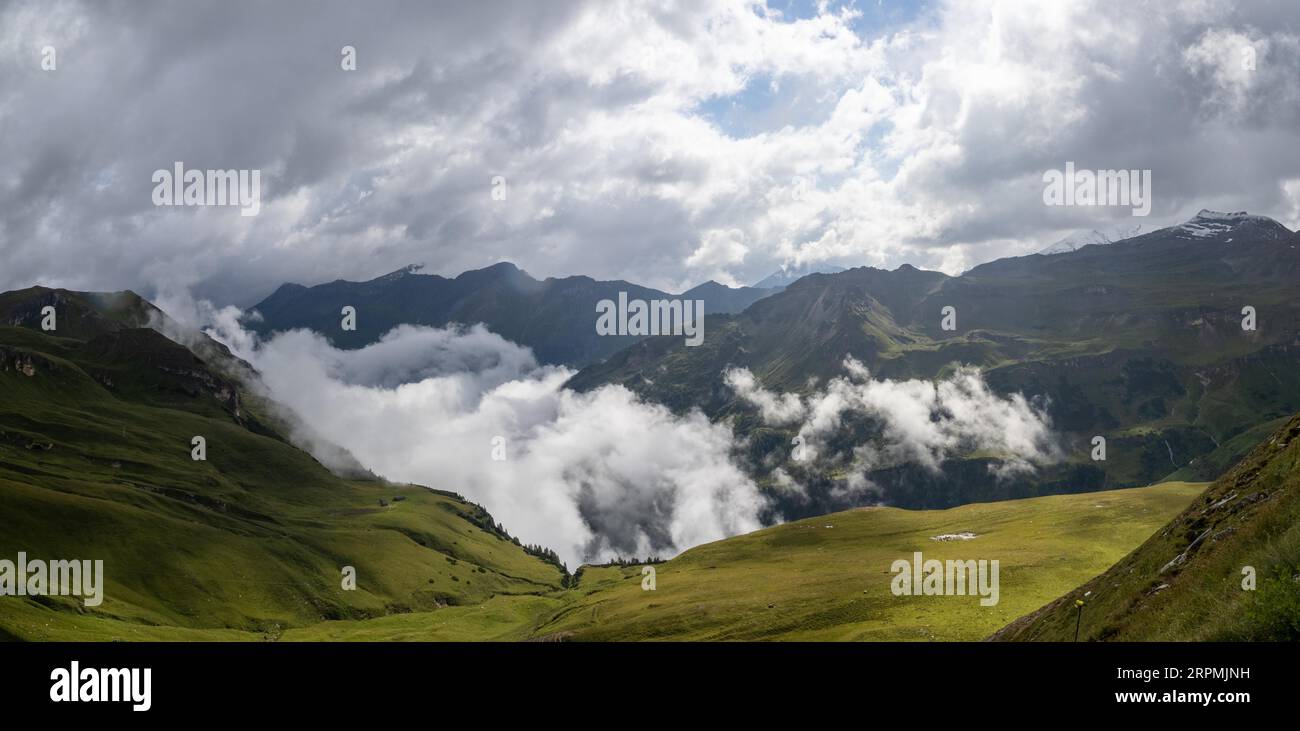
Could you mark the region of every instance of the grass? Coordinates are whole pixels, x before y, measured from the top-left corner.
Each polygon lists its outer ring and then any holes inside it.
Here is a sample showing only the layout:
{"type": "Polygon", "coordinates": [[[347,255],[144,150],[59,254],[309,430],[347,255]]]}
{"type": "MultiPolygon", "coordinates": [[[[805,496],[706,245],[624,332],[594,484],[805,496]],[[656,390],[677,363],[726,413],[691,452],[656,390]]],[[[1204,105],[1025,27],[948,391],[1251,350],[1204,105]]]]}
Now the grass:
{"type": "Polygon", "coordinates": [[[282,639],[288,641],[514,641],[530,639],[534,628],[563,606],[564,600],[558,597],[500,595],[474,606],[449,607],[431,612],[392,615],[368,620],[332,621],[286,632],[282,639]]]}
{"type": "Polygon", "coordinates": [[[859,509],[782,525],[691,549],[672,561],[656,566],[656,591],[643,591],[640,567],[585,568],[570,604],[535,632],[540,635],[562,633],[576,640],[978,640],[1054,595],[1095,577],[1181,510],[1203,490],[1203,484],[1169,483],[1150,487],[969,505],[938,511],[912,511],[887,508],[859,509]],[[896,559],[910,560],[914,551],[921,551],[926,559],[996,559],[1000,561],[1000,602],[986,609],[970,596],[918,597],[892,595],[890,565],[896,559]],[[937,542],[932,535],[971,531],[978,537],[967,541],[937,542]]]}
{"type": "Polygon", "coordinates": [[[0,637],[28,639],[261,639],[333,619],[358,619],[481,604],[498,595],[542,594],[560,589],[563,573],[496,532],[482,509],[448,493],[380,481],[342,479],[270,431],[247,399],[237,414],[222,399],[220,378],[206,371],[176,375],[171,353],[142,353],[139,366],[105,382],[95,379],[103,365],[77,343],[18,328],[0,328],[0,433],[0,557],[103,560],[106,585],[103,605],[88,609],[69,599],[0,598],[0,637]],[[195,434],[207,438],[207,461],[193,461],[190,443],[195,434]],[[357,569],[357,590],[342,590],[343,566],[357,569]],[[194,387],[206,381],[216,384],[215,393],[194,387]],[[165,355],[169,369],[148,366],[165,355]],[[31,376],[13,363],[32,364],[31,376]]]}
{"type": "Polygon", "coordinates": [[[1300,469],[1300,419],[1293,418],[1212,485],[1184,511],[1108,571],[1020,619],[997,634],[999,640],[1070,640],[1074,632],[1074,601],[1081,598],[1086,602],[1081,621],[1080,640],[1164,641],[1300,640],[1300,469]],[[1252,590],[1243,583],[1247,566],[1255,573],[1256,587],[1252,590]]]}
{"type": "MultiPolygon", "coordinates": [[[[586,567],[576,588],[564,589],[564,574],[496,531],[487,513],[451,493],[372,480],[341,478],[277,435],[277,418],[255,399],[231,400],[228,380],[161,336],[101,321],[83,302],[76,337],[55,337],[27,328],[0,328],[0,557],[104,560],[104,604],[89,609],[73,598],[0,598],[0,640],[517,640],[542,637],[587,640],[974,640],[1104,571],[1195,499],[1202,486],[1188,483],[970,505],[939,511],[861,509],[799,521],[695,548],[657,567],[657,590],[642,592],[640,567],[586,567]],[[985,609],[975,597],[895,597],[890,592],[890,563],[916,551],[935,559],[997,559],[1001,566],[1000,604],[985,609]],[[206,437],[208,460],[191,460],[191,437],[206,437]],[[935,542],[931,536],[964,531],[978,534],[968,542],[935,542]],[[356,567],[357,590],[342,589],[342,566],[356,567]]],[[[1257,609],[1256,617],[1290,606],[1284,594],[1257,609]]],[[[78,304],[75,294],[65,294],[62,307],[78,304]]]]}

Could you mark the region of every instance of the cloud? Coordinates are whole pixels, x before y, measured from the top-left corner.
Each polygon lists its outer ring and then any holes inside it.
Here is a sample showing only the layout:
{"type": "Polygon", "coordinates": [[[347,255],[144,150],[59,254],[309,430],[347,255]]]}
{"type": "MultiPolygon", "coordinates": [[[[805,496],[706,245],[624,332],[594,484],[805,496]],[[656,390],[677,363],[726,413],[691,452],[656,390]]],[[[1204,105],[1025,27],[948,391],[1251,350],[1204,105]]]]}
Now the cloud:
{"type": "Polygon", "coordinates": [[[778,394],[763,389],[750,371],[743,368],[733,368],[724,372],[724,382],[743,399],[759,409],[764,420],[770,424],[786,424],[798,421],[805,415],[807,408],[799,395],[790,393],[778,394]]]}
{"type": "Polygon", "coordinates": [[[573,373],[565,368],[539,367],[531,352],[478,326],[448,329],[400,326],[366,349],[339,351],[315,333],[301,330],[283,333],[266,342],[252,342],[231,318],[223,318],[207,330],[259,369],[267,393],[297,414],[304,429],[294,438],[328,464],[338,457],[334,444],[341,445],[367,468],[389,479],[454,491],[480,503],[521,540],[554,548],[569,566],[621,557],[671,556],[686,548],[759,528],[766,500],[732,459],[733,436],[728,426],[711,424],[700,412],[677,416],[661,406],[644,403],[623,387],[608,387],[580,395],[561,386],[573,373]]]}
{"type": "Polygon", "coordinates": [[[1300,36],[1283,32],[1270,34],[1249,28],[1210,28],[1183,51],[1183,60],[1189,72],[1210,86],[1204,101],[1206,109],[1228,117],[1239,124],[1252,114],[1266,119],[1273,116],[1272,111],[1285,112],[1284,106],[1297,100],[1296,88],[1290,83],[1296,63],[1300,60],[1300,36]]]}
{"type": "Polygon", "coordinates": [[[251,305],[284,281],[366,279],[417,261],[444,275],[508,259],[543,277],[583,273],[680,291],[706,278],[751,283],[786,263],[818,262],[893,267],[904,262],[953,272],[996,257],[1038,250],[1075,229],[1105,228],[1120,211],[1042,206],[1041,173],[1071,160],[1084,169],[1152,168],[1156,184],[1152,227],[1188,217],[1202,207],[1283,215],[1293,210],[1286,183],[1300,176],[1300,45],[1295,34],[1300,7],[1290,2],[1133,3],[1122,0],[1034,3],[993,0],[939,0],[911,5],[831,2],[795,12],[746,0],[584,2],[403,3],[400,12],[345,2],[135,4],[19,1],[0,5],[0,154],[7,162],[0,176],[0,289],[46,284],[105,290],[186,287],[221,305],[251,305]],[[150,203],[151,173],[180,159],[192,168],[262,169],[263,206],[255,218],[227,209],[156,208],[150,203]],[[58,49],[58,70],[41,71],[39,50],[48,43],[58,49]],[[357,71],[339,68],[343,45],[357,48],[357,71]],[[1256,50],[1255,71],[1241,68],[1243,43],[1256,50]],[[491,180],[507,180],[507,199],[493,199],[491,180]]]}
{"type": "Polygon", "coordinates": [[[1029,403],[1020,393],[1002,397],[989,389],[978,369],[963,366],[950,376],[937,381],[872,379],[863,364],[848,357],[843,364],[847,375],[832,379],[825,387],[804,395],[785,393],[779,394],[763,389],[747,369],[730,369],[724,379],[742,401],[757,408],[765,422],[776,425],[797,424],[807,461],[831,457],[823,445],[842,428],[848,414],[864,415],[880,425],[880,439],[856,445],[852,453],[853,476],[850,491],[869,487],[862,472],[903,463],[915,463],[936,472],[947,458],[982,451],[1001,460],[996,470],[1003,475],[1034,471],[1038,466],[1058,461],[1062,455],[1045,412],[1029,403]]]}

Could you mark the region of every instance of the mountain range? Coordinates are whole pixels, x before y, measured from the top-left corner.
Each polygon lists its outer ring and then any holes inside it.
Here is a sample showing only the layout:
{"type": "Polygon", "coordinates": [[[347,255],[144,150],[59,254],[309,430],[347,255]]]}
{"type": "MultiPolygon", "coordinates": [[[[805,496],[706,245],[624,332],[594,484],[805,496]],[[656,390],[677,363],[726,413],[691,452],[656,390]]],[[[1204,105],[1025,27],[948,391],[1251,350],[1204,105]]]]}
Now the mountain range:
{"type": "MultiPolygon", "coordinates": [[[[306,326],[344,348],[364,347],[400,323],[442,326],[483,322],[490,330],[533,349],[540,362],[581,368],[568,385],[580,392],[615,383],[680,412],[698,408],[711,419],[730,419],[746,444],[753,475],[776,496],[776,511],[791,518],[851,507],[843,487],[856,476],[822,465],[790,466],[808,492],[792,501],[772,484],[771,460],[783,461],[795,430],[765,425],[723,380],[726,370],[745,367],[768,390],[804,395],[842,373],[846,357],[859,361],[878,379],[939,379],[963,364],[978,367],[997,394],[1019,394],[1043,407],[1062,442],[1066,458],[1033,474],[1007,475],[1000,456],[973,452],[947,461],[938,474],[914,464],[882,465],[865,474],[890,505],[936,508],[976,501],[1145,484],[1164,478],[1213,479],[1300,406],[1300,298],[1293,283],[1300,266],[1299,236],[1268,217],[1204,210],[1183,224],[1047,256],[1033,255],[993,261],[955,277],[904,265],[892,271],[863,267],[826,273],[789,268],[761,282],[775,287],[729,288],[711,281],[679,295],[705,300],[706,335],[700,347],[685,346],[681,338],[598,334],[594,326],[597,302],[626,293],[629,298],[666,299],[674,295],[623,281],[602,281],[580,276],[538,280],[506,262],[450,278],[420,274],[413,266],[367,282],[338,281],[311,287],[286,284],[253,308],[244,323],[261,335],[306,326]],[[1110,448],[1105,463],[1086,458],[1090,442],[1102,435],[1110,448]],[[357,309],[357,330],[342,331],[340,311],[347,304],[357,309]],[[1256,330],[1243,330],[1243,307],[1254,307],[1256,330]],[[956,329],[943,330],[943,308],[954,307],[956,329]]],[[[880,424],[854,423],[828,446],[840,454],[879,436],[880,424]]]]}
{"type": "MultiPolygon", "coordinates": [[[[1052,256],[1033,255],[991,262],[956,277],[907,267],[807,274],[777,292],[702,285],[701,296],[714,299],[703,345],[690,349],[674,337],[635,338],[601,359],[608,345],[575,337],[594,330],[590,298],[617,291],[658,291],[580,277],[539,281],[506,264],[447,279],[404,270],[372,282],[280,287],[261,316],[265,333],[297,318],[316,323],[342,347],[358,347],[396,323],[480,322],[534,339],[552,362],[588,363],[568,384],[581,391],[615,383],[682,413],[694,409],[735,429],[748,466],[786,518],[818,515],[696,548],[661,566],[663,592],[641,592],[639,564],[568,569],[545,547],[523,545],[485,511],[446,486],[395,485],[356,469],[330,471],[290,440],[292,415],[253,386],[253,370],[218,342],[184,328],[133,292],[97,293],[35,287],[0,295],[0,553],[105,558],[106,602],[92,611],[69,597],[31,597],[0,602],[0,639],[626,639],[633,638],[974,639],[1009,621],[994,639],[1069,639],[1077,616],[1088,639],[1295,639],[1300,563],[1296,513],[1300,468],[1300,236],[1267,217],[1204,212],[1185,224],[1052,256]],[[805,395],[841,373],[850,357],[879,379],[943,379],[962,363],[978,366],[993,389],[1040,403],[1067,447],[1063,463],[1011,478],[994,469],[1007,455],[958,453],[935,473],[900,464],[869,473],[886,504],[944,510],[857,509],[860,499],[844,498],[844,465],[786,463],[792,430],[767,424],[724,380],[727,369],[744,366],[768,390],[805,395]],[[974,548],[1024,546],[1006,566],[1022,588],[998,613],[973,614],[953,603],[905,618],[879,584],[859,591],[863,547],[876,546],[880,561],[921,548],[962,558],[964,542],[932,543],[961,530],[974,548]],[[784,499],[770,467],[775,459],[811,489],[808,500],[784,499]],[[330,333],[344,304],[356,305],[366,333],[330,333]],[[360,576],[358,591],[339,591],[340,572],[349,566],[360,576]],[[1107,461],[1087,457],[1094,434],[1108,439],[1107,461]],[[570,335],[533,331],[573,317],[570,335]],[[205,459],[194,459],[194,437],[205,439],[205,459]],[[49,307],[58,315],[55,331],[42,327],[49,307]],[[956,328],[944,329],[945,307],[954,307],[956,328]]],[[[868,441],[882,428],[868,419],[849,424],[835,451],[868,441]]]]}
{"type": "Polygon", "coordinates": [[[659,590],[647,593],[641,562],[582,567],[570,575],[544,547],[522,545],[480,507],[449,491],[335,475],[283,438],[283,413],[246,385],[239,360],[197,338],[184,345],[157,332],[160,312],[130,292],[103,294],[34,288],[0,295],[0,544],[0,555],[101,557],[106,567],[103,605],[85,608],[77,597],[8,597],[0,602],[0,640],[120,641],[503,640],[975,640],[1069,640],[1079,601],[1083,601],[1082,638],[1102,640],[1295,640],[1300,560],[1300,416],[1288,420],[1212,486],[1173,482],[1151,487],[968,505],[947,510],[858,509],[784,524],[698,547],[655,566],[659,590]],[[887,565],[917,550],[940,560],[1002,556],[1002,601],[987,610],[971,597],[911,604],[891,595],[887,565]],[[66,328],[55,336],[39,327],[44,307],[54,306],[66,328]],[[207,437],[206,460],[192,459],[192,435],[207,437]],[[1258,586],[1242,589],[1244,568],[1257,572],[1258,586]],[[355,571],[357,589],[341,589],[340,576],[355,571]]]}
{"type": "Polygon", "coordinates": [[[639,562],[584,567],[570,574],[545,547],[523,545],[483,509],[446,488],[389,483],[371,476],[340,477],[288,442],[288,416],[249,383],[244,364],[196,334],[186,337],[152,305],[130,292],[103,294],[32,287],[0,296],[0,556],[93,558],[104,561],[103,604],[85,607],[79,597],[34,595],[0,598],[0,640],[149,641],[792,639],[978,639],[1103,569],[1184,506],[1200,488],[1186,485],[968,506],[951,511],[858,510],[785,525],[699,547],[660,564],[658,591],[646,592],[639,562]],[[863,580],[863,557],[883,566],[901,550],[960,556],[970,549],[960,544],[936,545],[930,537],[958,527],[980,533],[979,551],[1013,545],[1038,529],[1050,538],[1006,561],[1005,574],[1020,585],[993,613],[970,601],[918,612],[898,604],[885,579],[863,580]],[[41,328],[44,307],[54,307],[60,321],[54,332],[41,328]],[[204,459],[194,459],[195,436],[206,439],[204,459]],[[1096,521],[1096,504],[1108,506],[1106,523],[1096,521]]]}
{"type": "Polygon", "coordinates": [[[842,267],[827,265],[792,266],[777,271],[750,287],[730,287],[711,280],[676,295],[620,280],[596,280],[584,275],[537,280],[511,263],[505,262],[450,278],[422,273],[416,264],[366,282],[339,281],[309,287],[287,283],[253,307],[243,324],[264,337],[278,331],[305,328],[321,333],[339,348],[357,348],[368,345],[399,324],[438,326],[481,323],[506,338],[531,348],[541,363],[579,367],[597,362],[640,339],[640,335],[599,336],[594,329],[595,305],[602,300],[616,301],[621,291],[631,300],[703,300],[706,314],[739,313],[758,300],[778,292],[807,274],[845,271],[842,267]],[[356,330],[344,330],[340,327],[342,306],[356,307],[358,313],[356,330]]]}
{"type": "Polygon", "coordinates": [[[1084,231],[1078,231],[1037,252],[1042,255],[1053,255],[1075,251],[1085,246],[1098,245],[1105,245],[1133,237],[1141,233],[1143,225],[1137,224],[1130,226],[1120,226],[1112,227],[1104,231],[1095,229],[1084,231]]]}
{"type": "Polygon", "coordinates": [[[641,338],[634,335],[599,335],[595,328],[596,304],[603,300],[617,301],[620,293],[644,301],[668,299],[703,300],[705,313],[735,313],[776,291],[749,287],[734,288],[710,281],[677,295],[619,280],[603,281],[581,276],[537,280],[511,263],[502,263],[449,278],[419,273],[419,267],[408,267],[367,282],[336,281],[311,287],[287,283],[253,307],[244,323],[247,328],[262,335],[304,327],[322,334],[339,348],[359,348],[372,343],[399,324],[435,326],[482,323],[494,332],[514,342],[530,347],[541,364],[580,366],[599,361],[641,338]],[[357,308],[356,330],[343,330],[341,309],[346,306],[357,308]]]}
{"type": "MultiPolygon", "coordinates": [[[[805,395],[843,371],[843,361],[851,356],[879,379],[936,379],[951,374],[958,363],[977,366],[993,389],[1043,404],[1069,455],[1065,461],[1025,480],[1006,479],[989,471],[999,460],[986,454],[950,461],[939,476],[905,465],[866,475],[883,488],[886,503],[910,507],[946,507],[966,502],[1074,490],[1147,484],[1163,478],[1212,479],[1300,407],[1300,236],[1266,217],[1202,213],[1186,223],[1116,242],[1052,256],[1031,255],[989,262],[956,277],[903,265],[892,272],[863,266],[840,273],[810,275],[737,314],[706,317],[708,337],[702,346],[688,349],[672,338],[648,338],[578,372],[568,384],[579,391],[616,383],[681,412],[697,407],[712,419],[732,419],[739,433],[751,438],[751,462],[785,458],[795,430],[766,426],[723,380],[729,368],[747,368],[767,390],[805,395]],[[1108,439],[1107,461],[1091,461],[1087,446],[1095,435],[1108,439]],[[955,308],[955,330],[943,329],[945,307],[955,308]]],[[[847,506],[815,497],[839,492],[847,477],[820,468],[805,476],[819,485],[806,509],[823,512],[847,506]]],[[[833,448],[843,452],[871,437],[870,423],[833,448]]]]}

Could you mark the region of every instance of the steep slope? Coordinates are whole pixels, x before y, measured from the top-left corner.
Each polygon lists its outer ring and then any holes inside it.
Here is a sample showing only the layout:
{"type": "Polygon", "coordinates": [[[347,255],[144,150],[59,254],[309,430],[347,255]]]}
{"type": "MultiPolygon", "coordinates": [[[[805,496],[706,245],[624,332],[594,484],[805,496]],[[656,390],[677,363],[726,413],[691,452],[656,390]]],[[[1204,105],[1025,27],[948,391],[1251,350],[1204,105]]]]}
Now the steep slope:
{"type": "Polygon", "coordinates": [[[544,550],[519,547],[482,509],[449,492],[338,477],[279,437],[269,407],[189,350],[151,330],[108,318],[91,295],[54,290],[0,295],[11,313],[31,309],[26,298],[57,296],[59,314],[81,312],[85,324],[75,338],[44,332],[23,316],[0,328],[0,558],[104,560],[104,604],[90,608],[74,597],[5,597],[0,600],[0,638],[26,640],[445,640],[740,638],[878,639],[975,638],[1101,569],[1184,506],[1200,487],[1176,484],[1120,492],[972,506],[941,512],[866,510],[786,525],[704,546],[660,566],[657,592],[641,592],[638,568],[586,567],[576,589],[544,550]],[[916,548],[941,557],[987,556],[1004,561],[1002,603],[988,611],[963,598],[911,606],[888,594],[887,562],[916,548]],[[930,541],[934,535],[970,530],[979,536],[961,544],[930,541]],[[206,438],[207,460],[193,461],[191,438],[206,438]],[[356,568],[356,591],[341,588],[343,566],[356,568]]]}
{"type": "Polygon", "coordinates": [[[726,366],[746,367],[762,378],[767,387],[792,390],[802,387],[809,377],[825,377],[838,373],[844,356],[851,355],[869,363],[891,362],[890,357],[909,347],[930,342],[923,328],[908,326],[919,319],[918,307],[950,278],[940,273],[922,271],[906,265],[893,272],[863,267],[835,275],[813,274],[804,277],[781,293],[755,303],[738,316],[706,317],[705,343],[696,347],[682,347],[671,338],[650,338],[576,374],[569,385],[581,391],[609,383],[621,383],[676,409],[701,405],[707,413],[720,413],[733,399],[721,385],[721,373],[726,366]]]}
{"type": "Polygon", "coordinates": [[[501,595],[536,595],[559,588],[564,578],[559,567],[520,548],[482,509],[448,492],[339,477],[282,439],[274,426],[284,417],[190,350],[120,314],[150,312],[151,305],[131,295],[106,296],[36,288],[0,296],[0,462],[0,557],[13,561],[21,551],[31,559],[103,560],[106,583],[103,605],[91,608],[70,597],[6,597],[0,600],[0,635],[23,639],[97,639],[260,638],[330,619],[475,605],[501,595]],[[39,313],[45,302],[54,302],[60,327],[54,332],[41,331],[39,313]],[[343,566],[356,567],[356,591],[342,590],[343,566]],[[191,458],[195,436],[206,439],[206,461],[191,458]]]}
{"type": "Polygon", "coordinates": [[[1300,419],[1299,415],[1282,426],[1157,533],[1106,572],[995,633],[993,640],[1073,640],[1077,621],[1080,640],[1185,641],[1300,640],[1300,419]],[[1245,582],[1249,573],[1256,579],[1252,588],[1245,582]],[[1084,602],[1081,617],[1075,605],[1078,599],[1084,602]]]}
{"type": "MultiPolygon", "coordinates": [[[[1028,482],[992,480],[982,465],[955,461],[937,481],[917,472],[866,475],[884,488],[889,503],[909,507],[944,507],[972,500],[1145,484],[1176,474],[1209,480],[1263,436],[1259,426],[1300,410],[1300,237],[1267,217],[1204,212],[1185,224],[1053,256],[1032,255],[990,262],[955,278],[906,266],[890,272],[865,267],[831,275],[811,275],[736,315],[706,318],[705,344],[689,349],[670,338],[650,338],[576,374],[569,385],[582,391],[616,383],[680,411],[697,407],[713,418],[733,418],[740,433],[751,438],[751,462],[784,460],[795,430],[769,427],[723,381],[727,368],[747,367],[768,390],[807,393],[838,373],[846,355],[864,363],[876,379],[935,379],[949,375],[959,363],[977,366],[997,393],[1022,395],[1044,406],[1068,454],[1067,461],[1028,482]],[[1089,460],[1089,442],[1099,434],[1108,440],[1107,462],[1089,460]],[[956,313],[955,331],[941,328],[946,306],[956,313]],[[1256,329],[1243,329],[1244,307],[1254,308],[1256,329]]],[[[809,510],[841,509],[848,504],[814,500],[809,510]]],[[[821,493],[833,493],[844,475],[830,475],[821,493]]],[[[798,504],[784,503],[786,515],[807,515],[798,504]]]]}
{"type": "Polygon", "coordinates": [[[483,323],[493,332],[532,349],[541,363],[581,366],[598,361],[636,341],[636,336],[603,336],[596,333],[597,302],[608,299],[616,302],[621,291],[630,299],[648,300],[682,298],[703,300],[706,314],[736,312],[772,292],[753,288],[729,288],[711,281],[678,296],[623,281],[600,281],[582,276],[536,280],[512,264],[503,263],[450,278],[420,274],[412,267],[366,282],[337,281],[308,288],[293,284],[284,285],[254,308],[258,315],[247,318],[246,327],[262,334],[304,327],[322,334],[338,347],[357,348],[374,342],[398,324],[438,326],[483,323]],[[346,305],[357,309],[356,331],[341,330],[341,310],[346,305]]]}

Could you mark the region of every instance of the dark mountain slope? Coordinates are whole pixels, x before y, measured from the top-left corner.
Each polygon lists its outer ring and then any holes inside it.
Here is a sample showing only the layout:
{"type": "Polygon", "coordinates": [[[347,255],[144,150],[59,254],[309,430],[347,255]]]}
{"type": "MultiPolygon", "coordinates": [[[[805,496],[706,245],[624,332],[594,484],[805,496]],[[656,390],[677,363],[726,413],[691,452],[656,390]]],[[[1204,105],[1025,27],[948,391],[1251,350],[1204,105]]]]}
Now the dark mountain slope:
{"type": "Polygon", "coordinates": [[[248,318],[247,327],[263,335],[296,328],[306,328],[319,332],[340,348],[358,348],[371,343],[399,324],[437,326],[483,323],[492,331],[512,341],[532,348],[541,363],[580,366],[596,362],[640,339],[634,336],[601,336],[596,333],[597,303],[606,299],[617,301],[620,292],[626,292],[629,299],[704,299],[706,314],[738,311],[772,292],[751,288],[731,289],[711,281],[678,296],[622,281],[599,281],[583,276],[536,280],[512,264],[503,263],[450,278],[416,273],[412,267],[366,282],[337,281],[308,288],[293,284],[284,285],[254,308],[261,318],[248,318]],[[353,306],[358,312],[356,331],[341,330],[342,307],[353,306]]]}
{"type": "MultiPolygon", "coordinates": [[[[680,411],[697,406],[714,419],[735,415],[741,434],[758,437],[751,455],[756,460],[784,459],[794,431],[766,428],[723,382],[725,369],[748,367],[767,389],[805,393],[839,372],[846,355],[863,362],[877,379],[939,378],[961,363],[980,367],[991,386],[1001,393],[1020,393],[1045,405],[1070,454],[1070,461],[1036,481],[1080,490],[1147,484],[1173,473],[1209,480],[1256,442],[1240,435],[1263,436],[1254,428],[1300,409],[1300,236],[1264,217],[1204,212],[1186,223],[1115,243],[1051,256],[1037,255],[999,260],[954,277],[904,266],[892,272],[866,268],[809,276],[737,315],[707,318],[705,344],[688,349],[672,338],[650,338],[576,374],[569,385],[582,391],[615,382],[680,411]],[[1107,437],[1108,461],[1094,464],[1087,456],[1092,436],[1107,437]],[[1244,331],[1242,309],[1255,308],[1257,329],[1244,331]],[[945,307],[956,310],[956,330],[941,328],[945,307]]],[[[948,495],[936,504],[914,489],[918,474],[893,480],[896,505],[941,508],[972,497],[1022,496],[1027,486],[986,484],[970,493],[970,470],[956,465],[953,472],[922,492],[948,495]]]]}

